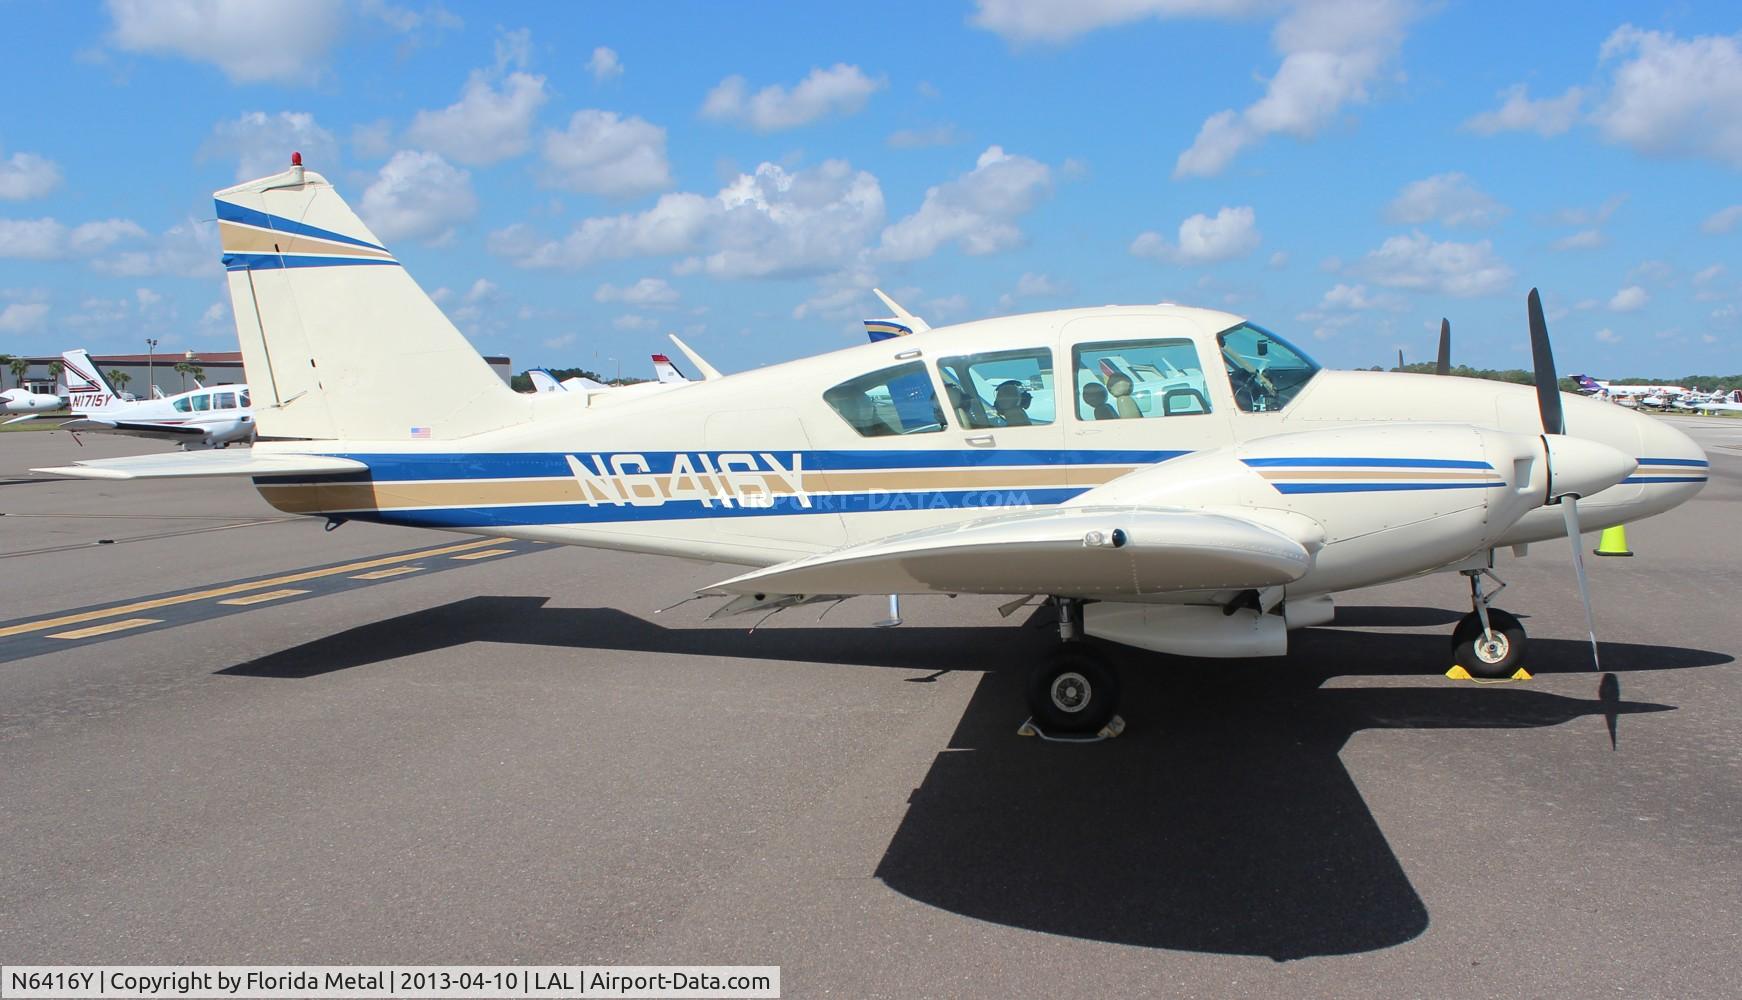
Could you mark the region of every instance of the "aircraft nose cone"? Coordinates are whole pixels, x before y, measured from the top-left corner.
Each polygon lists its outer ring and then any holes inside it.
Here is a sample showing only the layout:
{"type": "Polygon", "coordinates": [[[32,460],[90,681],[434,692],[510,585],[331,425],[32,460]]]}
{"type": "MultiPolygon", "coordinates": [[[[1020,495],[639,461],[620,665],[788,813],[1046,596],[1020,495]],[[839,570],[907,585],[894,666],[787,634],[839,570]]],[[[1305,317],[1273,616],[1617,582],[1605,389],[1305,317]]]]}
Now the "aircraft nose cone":
{"type": "Polygon", "coordinates": [[[1640,464],[1636,458],[1609,445],[1585,438],[1562,435],[1545,435],[1543,439],[1547,450],[1550,475],[1549,496],[1555,497],[1573,494],[1583,497],[1591,496],[1628,478],[1640,464]]]}

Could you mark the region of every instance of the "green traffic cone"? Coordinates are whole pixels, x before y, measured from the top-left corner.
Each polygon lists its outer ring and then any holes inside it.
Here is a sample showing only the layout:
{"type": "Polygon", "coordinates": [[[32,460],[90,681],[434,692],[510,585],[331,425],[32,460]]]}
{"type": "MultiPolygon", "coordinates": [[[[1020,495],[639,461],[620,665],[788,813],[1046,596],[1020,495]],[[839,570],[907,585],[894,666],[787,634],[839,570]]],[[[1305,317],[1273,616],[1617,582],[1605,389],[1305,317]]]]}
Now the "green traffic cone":
{"type": "Polygon", "coordinates": [[[1635,554],[1628,548],[1625,536],[1625,529],[1623,525],[1616,525],[1603,530],[1598,546],[1593,553],[1599,556],[1624,557],[1630,557],[1635,554]]]}

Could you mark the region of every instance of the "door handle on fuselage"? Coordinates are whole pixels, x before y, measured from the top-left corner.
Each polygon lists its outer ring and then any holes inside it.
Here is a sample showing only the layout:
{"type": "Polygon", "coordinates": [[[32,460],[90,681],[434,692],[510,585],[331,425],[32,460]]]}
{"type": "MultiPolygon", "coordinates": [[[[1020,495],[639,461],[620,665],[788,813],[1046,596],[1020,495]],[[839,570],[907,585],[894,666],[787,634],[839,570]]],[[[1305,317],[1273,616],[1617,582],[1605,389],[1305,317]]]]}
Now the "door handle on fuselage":
{"type": "Polygon", "coordinates": [[[993,447],[995,444],[994,436],[990,434],[969,436],[965,440],[968,445],[976,447],[993,447]]]}

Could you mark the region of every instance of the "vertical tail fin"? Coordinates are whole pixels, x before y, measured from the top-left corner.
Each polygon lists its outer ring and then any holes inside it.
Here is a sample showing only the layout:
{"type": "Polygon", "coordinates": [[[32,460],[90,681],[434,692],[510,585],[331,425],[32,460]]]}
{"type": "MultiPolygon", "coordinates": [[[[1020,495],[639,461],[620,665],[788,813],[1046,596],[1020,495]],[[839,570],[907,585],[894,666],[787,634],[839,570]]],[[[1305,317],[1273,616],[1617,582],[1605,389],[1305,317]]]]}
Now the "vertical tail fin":
{"type": "Polygon", "coordinates": [[[655,354],[651,356],[658,383],[682,383],[690,380],[670,361],[669,357],[663,354],[655,354]]]}
{"type": "Polygon", "coordinates": [[[559,392],[566,391],[565,387],[548,371],[543,369],[533,368],[528,369],[526,373],[536,392],[540,393],[559,392]]]}
{"type": "Polygon", "coordinates": [[[86,413],[106,408],[120,398],[84,348],[64,351],[62,356],[63,376],[71,409],[75,413],[86,413]]]}
{"type": "Polygon", "coordinates": [[[395,440],[460,438],[519,423],[529,415],[528,403],[510,390],[321,175],[304,169],[296,157],[289,171],[217,192],[214,196],[228,282],[259,433],[264,438],[395,440]]]}

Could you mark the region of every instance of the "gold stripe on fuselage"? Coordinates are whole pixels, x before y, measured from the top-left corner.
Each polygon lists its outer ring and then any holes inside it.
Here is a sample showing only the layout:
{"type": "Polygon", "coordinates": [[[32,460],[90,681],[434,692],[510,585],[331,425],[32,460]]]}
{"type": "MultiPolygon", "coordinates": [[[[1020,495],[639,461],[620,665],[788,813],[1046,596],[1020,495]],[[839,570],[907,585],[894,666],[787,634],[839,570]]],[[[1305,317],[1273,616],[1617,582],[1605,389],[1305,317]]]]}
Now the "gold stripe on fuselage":
{"type": "Polygon", "coordinates": [[[1484,470],[1456,471],[1370,470],[1328,470],[1323,468],[1310,470],[1267,469],[1260,472],[1264,479],[1275,481],[1316,480],[1398,481],[1410,480],[1436,480],[1502,483],[1496,473],[1484,470]]]}
{"type": "MultiPolygon", "coordinates": [[[[262,484],[257,488],[272,506],[287,513],[303,514],[329,512],[554,503],[614,505],[630,495],[611,496],[572,477],[538,479],[405,482],[262,484]]],[[[838,471],[802,473],[805,494],[822,496],[844,493],[1050,488],[1100,485],[1133,471],[1133,466],[1086,466],[1062,465],[1053,467],[838,471]]],[[[747,484],[773,497],[798,495],[790,488],[790,476],[772,473],[734,472],[728,478],[736,487],[706,474],[678,476],[682,490],[674,495],[670,473],[634,474],[640,489],[657,491],[660,502],[676,499],[740,500],[747,484]]]]}

